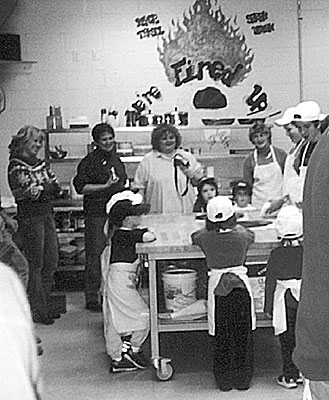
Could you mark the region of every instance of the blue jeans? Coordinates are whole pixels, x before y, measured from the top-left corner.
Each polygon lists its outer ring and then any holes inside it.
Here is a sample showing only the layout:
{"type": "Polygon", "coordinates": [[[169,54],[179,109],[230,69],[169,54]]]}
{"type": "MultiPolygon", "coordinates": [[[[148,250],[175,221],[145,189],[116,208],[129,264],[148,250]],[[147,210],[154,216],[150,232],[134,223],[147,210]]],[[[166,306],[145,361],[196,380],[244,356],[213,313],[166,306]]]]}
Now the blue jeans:
{"type": "Polygon", "coordinates": [[[85,293],[86,303],[99,302],[99,292],[101,281],[101,255],[105,247],[105,236],[103,230],[106,219],[106,215],[102,216],[90,216],[86,215],[85,220],[85,247],[86,255],[85,278],[85,293]]]}
{"type": "Polygon", "coordinates": [[[36,216],[26,218],[18,218],[19,234],[21,238],[25,254],[29,264],[29,279],[27,291],[31,307],[32,313],[36,316],[44,317],[48,315],[49,309],[49,299],[53,285],[53,276],[58,264],[58,242],[54,218],[52,214],[36,216]]]}

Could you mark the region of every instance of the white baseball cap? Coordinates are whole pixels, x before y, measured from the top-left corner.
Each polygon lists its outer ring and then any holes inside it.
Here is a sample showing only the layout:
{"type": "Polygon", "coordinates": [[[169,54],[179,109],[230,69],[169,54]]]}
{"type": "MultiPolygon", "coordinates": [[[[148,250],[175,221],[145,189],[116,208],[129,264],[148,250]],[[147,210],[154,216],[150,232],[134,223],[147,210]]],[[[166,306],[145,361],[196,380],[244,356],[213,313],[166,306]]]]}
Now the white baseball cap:
{"type": "Polygon", "coordinates": [[[316,120],[322,121],[326,118],[326,114],[322,114],[321,111],[320,106],[314,101],[304,101],[300,103],[295,107],[294,121],[308,122],[309,121],[318,121],[316,120]]]}
{"type": "Polygon", "coordinates": [[[216,196],[208,201],[207,206],[207,219],[212,222],[223,222],[227,220],[234,215],[234,209],[233,204],[230,198],[226,196],[216,196]]]}
{"type": "Polygon", "coordinates": [[[274,121],[275,124],[279,126],[284,126],[290,124],[294,119],[295,111],[295,107],[289,107],[284,113],[282,117],[274,121]]]}
{"type": "Polygon", "coordinates": [[[302,211],[294,205],[288,205],[282,207],[279,212],[276,219],[274,224],[279,238],[290,239],[295,239],[301,237],[303,234],[303,220],[302,211]]]}

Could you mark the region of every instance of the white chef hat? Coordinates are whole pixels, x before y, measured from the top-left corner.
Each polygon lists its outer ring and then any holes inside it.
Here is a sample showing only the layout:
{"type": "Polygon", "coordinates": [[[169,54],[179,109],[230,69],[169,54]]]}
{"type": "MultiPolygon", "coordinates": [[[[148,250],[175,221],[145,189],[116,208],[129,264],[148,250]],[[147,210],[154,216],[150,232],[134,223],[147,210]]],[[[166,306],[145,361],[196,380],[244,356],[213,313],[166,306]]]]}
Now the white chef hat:
{"type": "Polygon", "coordinates": [[[303,222],[302,211],[294,205],[288,205],[282,207],[279,212],[276,219],[274,224],[279,238],[284,239],[295,239],[301,237],[303,234],[303,222]]]}
{"type": "Polygon", "coordinates": [[[234,207],[232,202],[230,198],[226,196],[216,196],[208,201],[207,206],[207,219],[212,222],[223,222],[227,220],[234,215],[234,207]]]}

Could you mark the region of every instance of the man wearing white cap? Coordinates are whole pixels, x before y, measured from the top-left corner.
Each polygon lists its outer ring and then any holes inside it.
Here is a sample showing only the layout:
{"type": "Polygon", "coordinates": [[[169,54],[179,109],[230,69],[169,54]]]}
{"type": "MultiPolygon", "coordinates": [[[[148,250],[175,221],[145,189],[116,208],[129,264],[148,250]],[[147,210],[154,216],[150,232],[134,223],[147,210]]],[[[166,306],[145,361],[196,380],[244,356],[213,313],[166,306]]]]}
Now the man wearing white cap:
{"type": "Polygon", "coordinates": [[[292,124],[297,127],[304,141],[295,157],[293,165],[295,170],[296,170],[297,176],[289,179],[286,183],[286,193],[290,194],[278,199],[273,200],[265,205],[266,207],[261,211],[265,214],[273,212],[281,207],[285,200],[289,199],[293,203],[302,203],[303,190],[307,167],[311,156],[321,136],[320,124],[326,117],[326,115],[322,113],[319,105],[314,101],[304,101],[295,106],[292,124]]]}
{"type": "Polygon", "coordinates": [[[294,161],[297,154],[303,143],[303,138],[298,128],[293,124],[295,112],[295,107],[289,107],[283,114],[282,118],[276,120],[275,124],[284,128],[286,134],[294,144],[294,147],[290,149],[285,162],[283,176],[283,194],[286,194],[287,188],[287,183],[289,179],[297,176],[297,172],[294,167],[294,161]]]}
{"type": "MultiPolygon", "coordinates": [[[[297,316],[296,335],[296,348],[294,354],[295,363],[305,378],[309,380],[309,386],[313,400],[329,400],[329,262],[329,193],[328,189],[329,175],[329,137],[327,131],[320,138],[318,144],[313,152],[309,162],[304,188],[303,203],[303,211],[304,247],[301,294],[297,316]]],[[[318,120],[322,118],[323,114],[318,116],[318,120]]]]}

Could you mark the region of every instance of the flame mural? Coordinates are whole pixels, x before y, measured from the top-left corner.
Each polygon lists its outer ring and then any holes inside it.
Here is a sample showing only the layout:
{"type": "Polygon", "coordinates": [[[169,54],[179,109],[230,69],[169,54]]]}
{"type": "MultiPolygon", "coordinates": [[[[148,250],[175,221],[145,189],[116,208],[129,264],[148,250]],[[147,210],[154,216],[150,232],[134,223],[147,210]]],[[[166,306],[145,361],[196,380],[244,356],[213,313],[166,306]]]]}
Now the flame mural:
{"type": "Polygon", "coordinates": [[[211,6],[210,0],[196,0],[194,4],[189,10],[189,16],[185,12],[182,22],[172,20],[168,35],[159,39],[157,50],[169,81],[178,86],[196,79],[203,80],[205,70],[214,81],[221,81],[226,87],[232,87],[243,81],[251,71],[254,56],[246,44],[245,36],[240,33],[236,21],[236,15],[233,22],[231,18],[226,18],[215,0],[215,5],[211,6]]]}

